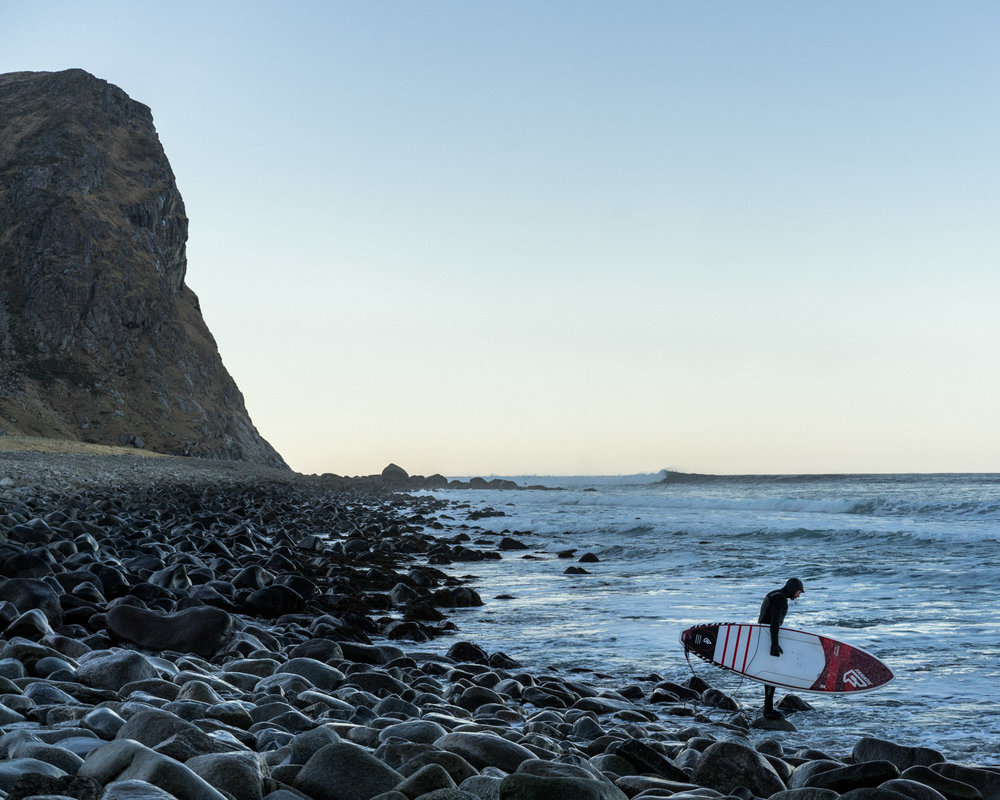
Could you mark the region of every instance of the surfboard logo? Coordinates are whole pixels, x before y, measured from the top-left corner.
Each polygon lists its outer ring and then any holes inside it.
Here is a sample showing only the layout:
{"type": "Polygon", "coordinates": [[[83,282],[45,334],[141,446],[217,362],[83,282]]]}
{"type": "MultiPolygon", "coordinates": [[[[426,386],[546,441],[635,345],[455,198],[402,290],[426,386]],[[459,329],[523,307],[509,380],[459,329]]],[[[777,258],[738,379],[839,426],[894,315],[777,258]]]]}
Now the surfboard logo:
{"type": "Polygon", "coordinates": [[[869,687],[873,685],[871,681],[858,669],[853,669],[846,672],[843,677],[844,683],[849,685],[857,689],[861,689],[869,687]]]}

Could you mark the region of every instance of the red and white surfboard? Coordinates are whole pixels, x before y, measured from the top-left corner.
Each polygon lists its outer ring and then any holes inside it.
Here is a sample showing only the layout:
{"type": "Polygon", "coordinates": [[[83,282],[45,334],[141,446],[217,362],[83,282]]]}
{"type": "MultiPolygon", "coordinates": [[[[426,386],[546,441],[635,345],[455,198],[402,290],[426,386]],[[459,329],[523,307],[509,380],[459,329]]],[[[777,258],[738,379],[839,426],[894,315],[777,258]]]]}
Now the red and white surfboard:
{"type": "Polygon", "coordinates": [[[681,642],[686,650],[715,665],[738,673],[759,682],[804,692],[829,693],[855,693],[869,691],[882,687],[895,677],[888,666],[876,657],[856,647],[824,636],[788,628],[780,628],[779,642],[783,652],[779,657],[770,656],[770,626],[761,624],[714,623],[692,627],[681,633],[681,642]]]}

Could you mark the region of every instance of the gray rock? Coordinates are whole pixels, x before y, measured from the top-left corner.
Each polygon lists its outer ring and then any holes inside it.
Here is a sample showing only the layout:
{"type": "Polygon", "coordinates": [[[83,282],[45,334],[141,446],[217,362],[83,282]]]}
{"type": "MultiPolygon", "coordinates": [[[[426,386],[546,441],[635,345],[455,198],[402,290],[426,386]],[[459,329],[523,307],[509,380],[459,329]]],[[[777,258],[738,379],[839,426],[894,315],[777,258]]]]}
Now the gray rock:
{"type": "Polygon", "coordinates": [[[463,780],[460,784],[458,788],[471,794],[480,800],[499,800],[499,788],[502,778],[476,775],[463,780]]]}
{"type": "Polygon", "coordinates": [[[114,637],[157,651],[168,650],[194,653],[208,658],[220,650],[231,638],[235,627],[234,618],[224,610],[208,606],[194,607],[168,614],[164,614],[144,608],[120,603],[109,609],[106,618],[107,631],[114,637]]]}
{"type": "Polygon", "coordinates": [[[844,767],[844,763],[827,759],[818,759],[808,761],[796,767],[793,772],[791,777],[788,782],[788,787],[791,789],[806,788],[810,783],[813,777],[822,773],[844,767]]]}
{"type": "Polygon", "coordinates": [[[499,785],[499,800],[628,800],[627,795],[620,789],[608,782],[570,777],[544,777],[536,775],[517,773],[503,778],[499,785]]]}
{"type": "Polygon", "coordinates": [[[927,766],[945,761],[943,754],[931,748],[903,746],[890,741],[867,737],[858,741],[853,750],[853,757],[856,762],[875,761],[890,761],[901,771],[913,766],[927,766]]]}
{"type": "Polygon", "coordinates": [[[113,781],[141,780],[150,783],[172,794],[179,800],[226,800],[221,793],[184,765],[173,759],[152,750],[138,742],[128,739],[121,739],[109,743],[91,753],[85,760],[77,774],[84,777],[92,777],[104,785],[113,781]]]}
{"type": "Polygon", "coordinates": [[[943,775],[936,771],[924,766],[914,766],[903,771],[901,778],[919,782],[934,789],[944,795],[949,800],[981,800],[982,794],[978,789],[967,783],[943,775]]]}
{"type": "MultiPolygon", "coordinates": [[[[0,581],[0,600],[6,600],[10,602],[22,613],[35,609],[41,611],[47,619],[50,625],[57,627],[62,623],[62,609],[59,596],[49,584],[42,580],[34,578],[11,578],[0,581]]],[[[51,653],[58,657],[59,653],[51,653]]]]}
{"type": "Polygon", "coordinates": [[[343,672],[329,665],[315,659],[306,657],[300,657],[291,659],[278,669],[276,673],[288,673],[302,676],[317,688],[326,691],[334,690],[345,682],[345,676],[343,672]]]}
{"type": "Polygon", "coordinates": [[[91,731],[101,738],[108,740],[113,739],[121,727],[125,725],[125,720],[109,708],[96,708],[92,711],[87,713],[80,721],[81,727],[91,731]]]}
{"type": "Polygon", "coordinates": [[[840,795],[841,799],[845,798],[848,800],[908,800],[908,796],[895,791],[873,787],[864,787],[850,790],[840,795]]]}
{"type": "Polygon", "coordinates": [[[640,773],[651,773],[667,780],[682,782],[689,782],[689,775],[666,756],[647,743],[633,738],[611,746],[607,751],[624,759],[635,766],[640,773]]]}
{"type": "Polygon", "coordinates": [[[1000,800],[1000,773],[988,770],[947,762],[930,766],[932,770],[945,777],[968,784],[979,790],[985,800],[1000,800]]]}
{"type": "Polygon", "coordinates": [[[403,739],[411,742],[431,744],[448,733],[444,727],[432,721],[422,720],[413,720],[387,726],[379,734],[379,741],[384,741],[394,737],[403,739]]]}
{"type": "MultiPolygon", "coordinates": [[[[477,770],[466,760],[456,753],[434,749],[426,749],[409,758],[397,768],[403,776],[409,776],[427,764],[438,764],[445,768],[456,784],[461,785],[465,780],[478,774],[477,770]]],[[[425,745],[412,745],[412,747],[428,747],[425,745]]]]}
{"type": "Polygon", "coordinates": [[[947,800],[944,795],[935,789],[925,784],[915,781],[903,778],[897,778],[885,782],[876,788],[885,789],[901,793],[910,797],[914,800],[947,800]]]}
{"type": "Polygon", "coordinates": [[[76,774],[84,759],[76,754],[57,745],[40,742],[23,741],[11,750],[11,758],[17,759],[26,758],[31,758],[46,762],[67,774],[72,775],[76,774]]]}
{"type": "Polygon", "coordinates": [[[323,725],[296,735],[289,744],[288,762],[292,764],[305,765],[314,754],[327,745],[341,742],[341,738],[331,726],[323,725]]]}
{"type": "Polygon", "coordinates": [[[590,762],[593,767],[603,773],[609,772],[619,776],[632,776],[638,774],[638,770],[635,765],[623,758],[612,753],[603,753],[596,756],[591,757],[590,762]]]}
{"type": "Polygon", "coordinates": [[[693,784],[675,782],[649,775],[632,775],[621,777],[614,781],[615,785],[626,793],[630,798],[644,792],[673,795],[685,792],[702,792],[712,796],[722,796],[714,790],[700,787],[693,784]]]}
{"type": "Polygon", "coordinates": [[[410,797],[418,797],[438,789],[452,789],[458,787],[445,768],[437,764],[427,764],[399,783],[395,789],[410,797]]]}
{"type": "Polygon", "coordinates": [[[25,720],[25,716],[1,703],[0,704],[0,726],[5,726],[26,721],[25,720]]]}
{"type": "Polygon", "coordinates": [[[838,793],[830,789],[810,788],[798,788],[785,790],[771,795],[767,800],[835,800],[839,797],[838,793]]]}
{"type": "Polygon", "coordinates": [[[78,680],[91,687],[107,689],[118,691],[131,682],[160,678],[159,672],[149,659],[136,651],[115,648],[110,650],[99,650],[86,654],[80,659],[76,672],[78,680]]]}
{"type": "Polygon", "coordinates": [[[158,709],[144,709],[133,715],[119,730],[115,736],[116,740],[133,740],[151,748],[156,748],[180,735],[184,735],[190,743],[192,752],[199,754],[217,752],[218,744],[199,728],[172,713],[158,709]]]}
{"type": "Polygon", "coordinates": [[[185,762],[185,766],[213,786],[232,795],[237,800],[261,800],[267,771],[262,756],[256,753],[245,752],[240,753],[208,754],[194,757],[185,762]]]}
{"type": "Polygon", "coordinates": [[[728,794],[740,787],[746,787],[756,796],[765,798],[787,788],[771,765],[764,756],[750,748],[735,742],[720,741],[712,744],[702,753],[693,771],[690,779],[693,783],[728,794]]]}
{"type": "Polygon", "coordinates": [[[141,780],[123,780],[110,782],[104,789],[101,800],[178,800],[175,796],[152,784],[141,780]]]}
{"type": "Polygon", "coordinates": [[[819,773],[813,776],[806,782],[806,786],[818,788],[828,788],[843,794],[855,789],[866,788],[875,788],[886,781],[899,777],[900,773],[898,768],[892,763],[888,761],[868,761],[849,765],[819,773]]]}
{"type": "Polygon", "coordinates": [[[26,773],[36,773],[51,777],[61,777],[67,775],[65,771],[47,762],[35,758],[26,757],[22,758],[16,758],[0,762],[0,791],[9,792],[17,780],[26,773]]]}
{"type": "Polygon", "coordinates": [[[340,742],[325,746],[314,754],[298,773],[293,786],[318,800],[366,800],[380,793],[391,791],[403,780],[402,775],[379,760],[362,748],[346,742],[340,742]]]}
{"type": "Polygon", "coordinates": [[[495,766],[507,773],[514,772],[522,762],[536,757],[533,752],[522,746],[491,733],[453,732],[445,735],[434,742],[435,747],[458,754],[476,768],[480,769],[490,766],[495,766]]]}

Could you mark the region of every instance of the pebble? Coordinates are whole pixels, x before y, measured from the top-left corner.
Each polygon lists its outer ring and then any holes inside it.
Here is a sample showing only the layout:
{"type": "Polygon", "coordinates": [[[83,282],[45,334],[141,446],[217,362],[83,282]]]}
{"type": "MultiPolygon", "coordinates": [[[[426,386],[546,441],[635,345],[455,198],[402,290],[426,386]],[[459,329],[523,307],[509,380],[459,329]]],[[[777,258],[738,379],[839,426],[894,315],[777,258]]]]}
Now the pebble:
{"type": "MultiPolygon", "coordinates": [[[[420,643],[456,632],[445,610],[482,604],[479,594],[432,565],[497,557],[520,549],[514,537],[441,537],[433,521],[449,507],[434,498],[394,495],[383,486],[300,476],[283,481],[202,465],[188,471],[169,459],[159,475],[148,465],[132,480],[122,464],[68,460],[90,478],[76,481],[65,467],[49,484],[8,481],[0,491],[0,785],[7,798],[90,797],[112,800],[621,800],[737,798],[741,800],[1000,800],[1000,775],[995,770],[947,762],[940,751],[865,737],[846,755],[782,746],[792,723],[761,735],[737,701],[699,679],[657,675],[623,681],[616,692],[550,671],[534,674],[500,652],[491,654],[472,642],[455,641],[444,656],[419,651],[420,643]],[[710,722],[724,709],[732,722],[710,722]],[[109,476],[95,487],[94,472],[109,476]]],[[[806,725],[812,707],[790,694],[780,705],[806,725]]]]}

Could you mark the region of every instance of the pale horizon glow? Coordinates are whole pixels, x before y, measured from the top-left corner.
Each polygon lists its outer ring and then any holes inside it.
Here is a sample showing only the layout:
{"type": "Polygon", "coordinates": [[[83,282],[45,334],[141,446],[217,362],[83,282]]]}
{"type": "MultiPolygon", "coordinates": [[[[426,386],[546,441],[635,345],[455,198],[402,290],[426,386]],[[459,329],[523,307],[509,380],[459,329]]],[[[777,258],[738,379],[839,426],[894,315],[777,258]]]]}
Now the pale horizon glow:
{"type": "Polygon", "coordinates": [[[392,461],[415,475],[630,474],[668,469],[713,473],[1000,472],[1000,52],[1000,6],[989,2],[586,2],[194,2],[41,1],[0,6],[0,72],[86,69],[149,106],[190,218],[187,279],[259,431],[298,472],[372,474],[392,461]]]}

